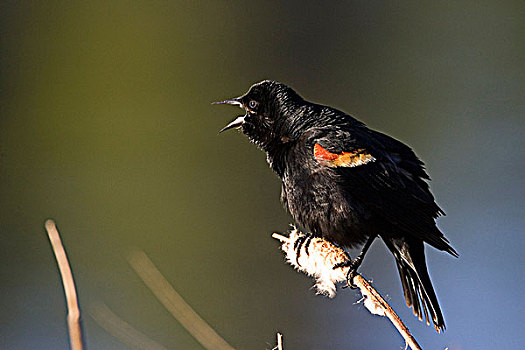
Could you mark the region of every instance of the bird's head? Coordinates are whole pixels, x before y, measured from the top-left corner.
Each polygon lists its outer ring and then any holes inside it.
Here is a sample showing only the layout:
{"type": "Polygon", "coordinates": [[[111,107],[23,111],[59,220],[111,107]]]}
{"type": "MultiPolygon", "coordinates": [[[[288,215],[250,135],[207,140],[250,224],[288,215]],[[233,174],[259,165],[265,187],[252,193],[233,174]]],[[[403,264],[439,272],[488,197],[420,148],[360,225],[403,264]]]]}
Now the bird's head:
{"type": "Polygon", "coordinates": [[[303,100],[294,90],[284,84],[269,80],[265,80],[251,86],[247,93],[239,97],[219,102],[215,102],[215,104],[225,104],[236,105],[245,111],[244,115],[239,116],[223,128],[221,132],[234,128],[241,128],[242,132],[248,137],[250,141],[267,151],[271,148],[290,141],[296,136],[297,132],[295,125],[299,115],[298,111],[302,104],[303,100]]]}

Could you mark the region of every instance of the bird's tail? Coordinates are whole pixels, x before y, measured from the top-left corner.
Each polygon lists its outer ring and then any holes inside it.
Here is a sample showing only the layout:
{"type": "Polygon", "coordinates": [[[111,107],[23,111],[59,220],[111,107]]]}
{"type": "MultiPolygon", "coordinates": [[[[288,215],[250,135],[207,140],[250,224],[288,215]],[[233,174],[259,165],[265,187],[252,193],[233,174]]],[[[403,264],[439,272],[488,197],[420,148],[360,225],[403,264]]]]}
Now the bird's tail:
{"type": "Polygon", "coordinates": [[[392,252],[395,258],[403,287],[405,299],[408,306],[413,308],[414,314],[421,320],[425,319],[429,326],[431,319],[435,328],[438,333],[445,330],[445,324],[427,269],[423,241],[417,240],[400,240],[392,239],[385,242],[392,252]]]}

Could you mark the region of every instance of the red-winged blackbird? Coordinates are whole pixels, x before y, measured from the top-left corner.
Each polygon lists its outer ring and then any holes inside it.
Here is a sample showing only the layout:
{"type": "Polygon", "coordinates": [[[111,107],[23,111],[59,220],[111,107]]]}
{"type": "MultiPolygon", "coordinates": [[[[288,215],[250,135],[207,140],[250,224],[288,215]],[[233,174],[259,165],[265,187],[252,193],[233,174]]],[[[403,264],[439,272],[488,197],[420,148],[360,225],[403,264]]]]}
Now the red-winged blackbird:
{"type": "Polygon", "coordinates": [[[289,87],[281,83],[266,80],[253,85],[245,95],[218,103],[237,105],[246,111],[245,115],[237,118],[220,131],[240,127],[249,140],[267,153],[267,161],[282,181],[281,201],[297,223],[310,230],[312,234],[320,236],[342,247],[353,248],[364,243],[362,251],[358,258],[347,263],[351,272],[355,272],[368,248],[377,236],[381,237],[395,258],[403,287],[407,305],[414,307],[414,313],[421,319],[432,320],[438,332],[445,329],[445,323],[427,271],[424,248],[424,241],[436,248],[458,256],[442,233],[436,226],[435,219],[444,213],[436,204],[425,180],[429,180],[423,164],[408,146],[382,133],[370,129],[361,122],[339,110],[306,101],[289,87]]]}

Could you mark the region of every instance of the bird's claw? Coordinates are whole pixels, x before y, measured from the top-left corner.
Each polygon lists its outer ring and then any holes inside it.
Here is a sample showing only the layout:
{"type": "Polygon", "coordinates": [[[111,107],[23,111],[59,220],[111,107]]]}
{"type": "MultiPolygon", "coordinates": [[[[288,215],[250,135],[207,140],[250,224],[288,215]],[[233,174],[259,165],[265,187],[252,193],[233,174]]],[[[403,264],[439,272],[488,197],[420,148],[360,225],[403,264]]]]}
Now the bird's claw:
{"type": "Polygon", "coordinates": [[[333,269],[340,268],[344,268],[349,267],[346,277],[346,285],[342,288],[358,289],[357,285],[353,283],[353,279],[357,274],[358,263],[359,261],[348,259],[343,262],[335,264],[333,268],[333,269]]]}

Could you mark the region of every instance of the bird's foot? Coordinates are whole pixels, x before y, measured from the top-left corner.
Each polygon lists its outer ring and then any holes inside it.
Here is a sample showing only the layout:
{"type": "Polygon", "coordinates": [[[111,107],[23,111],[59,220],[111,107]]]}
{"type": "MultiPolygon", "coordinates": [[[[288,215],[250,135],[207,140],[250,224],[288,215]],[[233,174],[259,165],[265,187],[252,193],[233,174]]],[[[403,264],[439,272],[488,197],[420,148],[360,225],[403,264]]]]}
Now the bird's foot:
{"type": "Polygon", "coordinates": [[[306,254],[309,255],[309,248],[311,241],[312,237],[313,238],[312,234],[307,234],[303,235],[298,238],[297,239],[294,244],[294,249],[296,253],[296,260],[298,265],[300,266],[299,259],[301,252],[302,247],[304,246],[306,254]]]}
{"type": "Polygon", "coordinates": [[[363,260],[363,259],[371,245],[377,236],[370,236],[361,251],[359,255],[353,261],[349,255],[347,260],[341,263],[336,264],[333,268],[346,267],[350,268],[349,269],[346,277],[347,281],[347,285],[344,287],[349,287],[352,289],[357,289],[358,287],[353,282],[354,277],[359,273],[357,271],[360,266],[363,260]]]}
{"type": "Polygon", "coordinates": [[[346,276],[346,284],[343,288],[357,289],[359,287],[353,283],[353,279],[357,274],[357,270],[360,264],[360,259],[357,259],[353,260],[349,259],[345,261],[334,265],[333,269],[340,268],[344,268],[348,267],[349,268],[346,276]]]}

